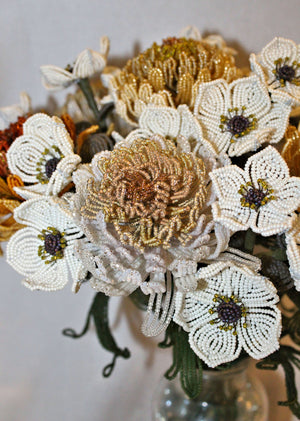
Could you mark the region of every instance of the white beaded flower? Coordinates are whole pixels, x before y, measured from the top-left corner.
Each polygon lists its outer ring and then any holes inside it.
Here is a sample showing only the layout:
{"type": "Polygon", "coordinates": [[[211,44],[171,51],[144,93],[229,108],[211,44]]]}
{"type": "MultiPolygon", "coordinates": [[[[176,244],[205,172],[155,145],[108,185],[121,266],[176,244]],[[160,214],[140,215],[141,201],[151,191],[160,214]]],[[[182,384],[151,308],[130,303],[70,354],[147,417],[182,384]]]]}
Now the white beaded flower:
{"type": "Polygon", "coordinates": [[[201,126],[186,105],[180,105],[175,109],[170,107],[147,105],[139,118],[139,128],[130,132],[124,143],[122,138],[115,133],[116,139],[121,141],[117,146],[129,145],[137,139],[147,139],[154,135],[159,135],[175,140],[178,148],[187,153],[192,152],[203,157],[216,157],[217,153],[213,145],[203,137],[201,126]]]}
{"type": "Polygon", "coordinates": [[[298,215],[297,219],[292,229],[287,232],[285,236],[286,244],[286,251],[289,263],[289,268],[291,275],[295,282],[295,287],[297,291],[300,291],[300,216],[298,215]]]}
{"type": "Polygon", "coordinates": [[[73,291],[78,281],[84,279],[86,272],[81,262],[74,255],[74,241],[82,237],[82,233],[69,214],[60,207],[62,199],[56,199],[56,203],[50,198],[42,197],[28,200],[19,206],[14,213],[14,217],[16,221],[26,226],[12,236],[7,246],[7,261],[15,270],[25,277],[23,284],[31,290],[38,290],[53,291],[61,289],[66,285],[70,273],[73,280],[73,291]]]}
{"type": "Polygon", "coordinates": [[[17,193],[26,199],[36,194],[57,195],[71,180],[72,173],[81,161],[81,158],[73,152],[74,146],[71,138],[62,121],[57,117],[50,117],[45,114],[39,113],[27,119],[23,126],[23,135],[17,138],[10,147],[7,156],[8,165],[11,173],[18,175],[27,186],[17,189],[17,193]]]}
{"type": "Polygon", "coordinates": [[[236,80],[230,84],[221,79],[200,85],[198,94],[196,98],[194,112],[202,127],[203,131],[203,136],[214,146],[218,153],[222,153],[227,152],[229,156],[239,156],[249,151],[255,151],[264,143],[268,142],[273,143],[279,142],[282,138],[287,127],[290,110],[290,106],[277,101],[275,98],[271,101],[267,88],[263,82],[255,75],[249,77],[236,80]]]}
{"type": "Polygon", "coordinates": [[[20,103],[18,104],[0,108],[0,130],[3,130],[7,128],[11,123],[15,123],[18,119],[18,117],[27,115],[30,111],[31,107],[31,100],[27,93],[23,91],[20,95],[20,103]]]}
{"type": "Polygon", "coordinates": [[[283,101],[291,102],[295,105],[299,104],[300,100],[300,46],[291,40],[279,37],[277,37],[264,47],[260,54],[256,55],[251,53],[250,60],[252,70],[263,80],[265,80],[269,87],[270,92],[280,96],[283,101]]]}
{"type": "Polygon", "coordinates": [[[178,292],[176,296],[176,305],[174,321],[183,327],[189,334],[189,343],[194,352],[210,367],[215,367],[221,364],[237,359],[243,348],[253,359],[261,359],[276,351],[279,347],[279,340],[281,329],[281,314],[275,305],[279,300],[274,286],[269,280],[253,272],[246,267],[237,267],[231,262],[219,262],[199,270],[198,274],[199,282],[197,290],[186,294],[178,292]]]}
{"type": "Polygon", "coordinates": [[[79,54],[73,66],[65,69],[52,65],[44,65],[40,67],[42,77],[42,81],[46,89],[51,90],[61,90],[77,82],[78,80],[90,77],[97,73],[102,71],[106,65],[107,57],[109,49],[109,41],[107,37],[102,37],[100,40],[100,52],[97,52],[90,49],[86,49],[79,54]]]}
{"type": "Polygon", "coordinates": [[[215,221],[220,223],[235,231],[251,229],[255,232],[265,236],[281,233],[291,228],[295,216],[294,211],[300,206],[300,177],[290,177],[288,166],[275,148],[268,146],[267,148],[249,158],[244,170],[235,165],[228,166],[214,170],[210,174],[218,201],[212,205],[213,216],[215,221]]]}

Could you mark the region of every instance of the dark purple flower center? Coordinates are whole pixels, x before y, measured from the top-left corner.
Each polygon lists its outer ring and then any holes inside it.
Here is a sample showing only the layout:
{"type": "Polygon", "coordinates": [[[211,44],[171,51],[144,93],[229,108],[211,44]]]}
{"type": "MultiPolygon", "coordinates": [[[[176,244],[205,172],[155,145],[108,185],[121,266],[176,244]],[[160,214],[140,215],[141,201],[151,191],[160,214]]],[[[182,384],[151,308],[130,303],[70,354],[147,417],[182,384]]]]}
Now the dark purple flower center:
{"type": "Polygon", "coordinates": [[[216,310],[218,314],[219,319],[225,324],[228,325],[234,325],[241,319],[242,315],[242,311],[241,306],[236,303],[231,299],[230,298],[229,302],[222,301],[218,306],[216,310]]]}
{"type": "Polygon", "coordinates": [[[296,74],[296,73],[295,69],[291,66],[285,64],[277,69],[277,79],[282,80],[285,82],[287,81],[290,82],[295,78],[296,74]]]}
{"type": "Polygon", "coordinates": [[[60,158],[54,157],[53,157],[46,162],[45,167],[45,174],[48,179],[50,179],[52,175],[56,169],[59,162],[60,162],[60,158]]]}
{"type": "Polygon", "coordinates": [[[268,194],[268,192],[262,190],[257,188],[251,187],[253,188],[250,188],[244,197],[246,202],[249,203],[250,207],[252,206],[250,205],[255,205],[256,208],[260,207],[263,201],[268,194]]]}
{"type": "Polygon", "coordinates": [[[44,246],[45,251],[49,254],[53,256],[55,256],[56,255],[58,251],[62,250],[61,243],[62,235],[59,233],[55,234],[49,234],[45,235],[44,246]]]}
{"type": "Polygon", "coordinates": [[[246,131],[249,127],[250,126],[250,122],[248,118],[242,115],[235,115],[235,116],[228,120],[227,123],[227,130],[233,135],[239,135],[246,131]]]}

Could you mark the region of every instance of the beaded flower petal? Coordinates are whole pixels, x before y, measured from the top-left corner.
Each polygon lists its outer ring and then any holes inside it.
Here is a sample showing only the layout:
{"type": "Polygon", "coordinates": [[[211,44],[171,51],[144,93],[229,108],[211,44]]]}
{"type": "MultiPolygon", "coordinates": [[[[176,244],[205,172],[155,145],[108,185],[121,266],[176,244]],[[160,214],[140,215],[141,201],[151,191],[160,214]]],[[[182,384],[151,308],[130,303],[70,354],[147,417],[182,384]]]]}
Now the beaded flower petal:
{"type": "Polygon", "coordinates": [[[7,129],[11,123],[15,123],[18,119],[20,117],[26,116],[30,111],[31,107],[31,100],[27,93],[23,91],[20,95],[20,103],[18,104],[12,105],[5,107],[0,108],[0,129],[1,131],[7,129]]]}
{"type": "Polygon", "coordinates": [[[46,89],[51,90],[60,90],[65,88],[78,81],[78,79],[82,79],[90,77],[96,73],[102,71],[106,65],[106,62],[109,49],[109,41],[107,37],[102,37],[100,40],[100,52],[97,52],[90,49],[86,49],[79,54],[73,66],[68,66],[64,69],[53,65],[47,65],[41,66],[42,81],[46,89]]]}
{"type": "Polygon", "coordinates": [[[62,288],[67,284],[69,272],[74,282],[73,290],[78,282],[85,277],[86,271],[81,262],[74,255],[74,241],[84,236],[73,220],[70,214],[66,213],[59,204],[62,199],[56,199],[55,203],[51,198],[41,197],[33,199],[27,200],[16,209],[14,215],[16,221],[26,226],[12,236],[7,246],[7,261],[15,270],[25,277],[23,284],[30,289],[35,290],[55,291],[62,288]]]}
{"type": "Polygon", "coordinates": [[[252,70],[259,75],[262,80],[266,80],[269,87],[270,92],[280,96],[283,102],[290,100],[295,105],[300,104],[300,50],[296,43],[291,40],[279,37],[277,37],[264,47],[260,54],[256,55],[251,53],[250,60],[252,70]]]}
{"type": "Polygon", "coordinates": [[[264,358],[279,348],[279,340],[281,329],[281,314],[276,305],[279,299],[276,293],[276,289],[270,281],[245,267],[237,267],[231,262],[219,262],[198,270],[198,287],[196,291],[185,294],[177,292],[176,299],[174,321],[183,327],[189,334],[189,343],[196,354],[210,367],[215,367],[221,364],[235,360],[243,349],[254,359],[264,358]]]}
{"type": "Polygon", "coordinates": [[[139,119],[139,128],[130,132],[130,133],[126,138],[126,144],[131,144],[134,140],[141,139],[146,139],[158,134],[169,139],[173,139],[179,149],[183,152],[189,153],[191,152],[206,158],[216,157],[216,151],[213,145],[204,138],[202,132],[202,128],[197,120],[186,105],[180,105],[176,109],[169,107],[158,106],[152,105],[148,105],[142,113],[139,119]]]}
{"type": "Polygon", "coordinates": [[[81,158],[72,152],[74,148],[73,142],[63,122],[57,117],[50,117],[45,114],[39,113],[27,119],[23,126],[23,135],[17,138],[9,149],[7,156],[8,165],[11,172],[19,176],[26,186],[15,190],[26,199],[36,193],[50,195],[57,195],[71,180],[72,173],[80,162],[81,158]]]}
{"type": "Polygon", "coordinates": [[[295,216],[294,212],[300,204],[300,177],[290,177],[288,166],[275,148],[270,146],[248,159],[244,170],[234,165],[228,166],[214,170],[210,174],[218,201],[212,205],[214,220],[236,231],[250,228],[255,232],[265,236],[281,233],[291,228],[295,216]]]}
{"type": "Polygon", "coordinates": [[[289,268],[291,275],[295,282],[295,287],[297,291],[300,291],[300,218],[299,213],[297,219],[292,229],[287,232],[285,236],[286,246],[287,246],[286,251],[289,263],[289,268]]]}
{"type": "Polygon", "coordinates": [[[200,85],[197,97],[195,103],[194,113],[201,125],[203,130],[203,136],[214,146],[218,153],[222,153],[226,152],[231,156],[239,156],[247,152],[256,150],[265,142],[276,143],[281,140],[287,127],[290,110],[291,107],[275,100],[271,101],[266,87],[255,74],[249,77],[236,80],[230,84],[223,80],[218,80],[200,85]]]}

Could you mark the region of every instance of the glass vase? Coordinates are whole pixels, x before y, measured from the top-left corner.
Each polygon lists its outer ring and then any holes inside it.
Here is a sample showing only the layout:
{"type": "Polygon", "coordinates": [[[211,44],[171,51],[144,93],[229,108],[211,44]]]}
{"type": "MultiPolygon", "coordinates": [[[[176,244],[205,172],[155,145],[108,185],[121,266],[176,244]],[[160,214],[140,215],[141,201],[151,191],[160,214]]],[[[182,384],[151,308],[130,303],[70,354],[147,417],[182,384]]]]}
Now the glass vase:
{"type": "Polygon", "coordinates": [[[169,381],[164,378],[161,380],[153,398],[152,413],[152,421],[268,421],[268,402],[265,390],[261,382],[248,372],[248,360],[244,360],[234,367],[224,371],[208,370],[203,372],[203,385],[201,394],[195,399],[192,400],[187,397],[183,391],[180,384],[179,375],[175,380],[169,381]]]}

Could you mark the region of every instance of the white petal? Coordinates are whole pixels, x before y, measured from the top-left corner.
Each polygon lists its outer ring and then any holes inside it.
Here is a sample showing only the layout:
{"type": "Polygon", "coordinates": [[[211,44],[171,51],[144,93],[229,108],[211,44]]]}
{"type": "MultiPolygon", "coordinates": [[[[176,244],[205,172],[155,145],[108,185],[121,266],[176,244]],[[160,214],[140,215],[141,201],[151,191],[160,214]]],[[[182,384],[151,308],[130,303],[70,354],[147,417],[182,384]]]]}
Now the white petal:
{"type": "Polygon", "coordinates": [[[253,231],[260,234],[264,236],[269,236],[282,233],[292,227],[294,218],[286,214],[280,213],[274,206],[273,201],[262,207],[258,211],[256,223],[253,219],[250,225],[253,231]]]}
{"type": "Polygon", "coordinates": [[[214,305],[213,301],[214,295],[210,295],[208,291],[206,295],[201,295],[201,301],[200,303],[198,290],[191,293],[185,294],[181,292],[177,291],[176,293],[175,306],[175,313],[173,317],[174,321],[181,326],[187,331],[190,332],[193,328],[203,324],[207,324],[213,318],[209,311],[214,305]]]}
{"type": "Polygon", "coordinates": [[[201,35],[196,26],[190,25],[180,30],[179,37],[182,38],[192,39],[200,41],[201,39],[201,35]]]}
{"type": "Polygon", "coordinates": [[[277,150],[271,146],[268,147],[254,155],[249,158],[245,166],[245,173],[249,175],[254,184],[257,186],[257,180],[262,179],[268,182],[271,188],[275,188],[285,183],[285,180],[289,178],[289,171],[288,167],[286,163],[277,150]]]}
{"type": "Polygon", "coordinates": [[[76,60],[74,67],[73,72],[74,77],[79,78],[85,78],[93,76],[94,74],[103,70],[106,64],[106,59],[101,53],[88,49],[86,49],[80,53],[76,60]]]}
{"type": "Polygon", "coordinates": [[[270,139],[270,143],[278,143],[283,137],[288,126],[291,109],[290,105],[285,105],[284,103],[273,100],[271,109],[266,115],[259,120],[258,126],[260,129],[265,128],[269,128],[273,129],[271,138],[270,139]]]}
{"type": "Polygon", "coordinates": [[[108,37],[106,36],[102,36],[100,39],[100,52],[104,57],[108,57],[107,56],[109,52],[110,46],[110,41],[108,37]]]}
{"type": "Polygon", "coordinates": [[[238,335],[243,347],[248,354],[255,359],[259,359],[264,358],[274,352],[279,348],[279,340],[281,329],[281,314],[279,310],[275,307],[264,309],[257,308],[250,310],[246,318],[247,326],[246,328],[240,327],[238,330],[238,335]]]}
{"type": "Polygon", "coordinates": [[[140,127],[154,134],[158,134],[166,137],[175,137],[178,135],[180,124],[180,117],[177,111],[169,107],[160,107],[148,106],[144,111],[139,119],[139,123],[140,127]]]}
{"type": "Polygon", "coordinates": [[[291,62],[297,59],[297,45],[291,40],[279,37],[276,37],[268,44],[264,47],[260,55],[262,65],[266,67],[271,70],[275,68],[274,61],[279,58],[283,58],[289,57],[291,62]]]}
{"type": "Polygon", "coordinates": [[[18,119],[18,117],[26,115],[30,110],[31,106],[31,100],[27,93],[25,92],[21,92],[20,95],[20,104],[17,104],[5,107],[0,108],[0,130],[4,130],[12,123],[16,122],[18,119]]]}
{"type": "Polygon", "coordinates": [[[250,77],[238,79],[231,83],[230,87],[232,95],[232,108],[236,107],[240,109],[243,106],[247,107],[243,114],[247,117],[252,114],[254,114],[256,118],[260,118],[268,112],[271,106],[271,103],[266,85],[264,85],[256,75],[250,76],[250,77]]]}
{"type": "Polygon", "coordinates": [[[247,152],[252,151],[256,151],[263,144],[272,140],[275,129],[271,128],[262,128],[257,130],[252,131],[247,135],[241,137],[237,139],[234,143],[230,143],[228,151],[228,155],[231,157],[236,156],[240,156],[247,152]]]}
{"type": "Polygon", "coordinates": [[[194,329],[189,335],[189,343],[196,354],[210,367],[215,367],[221,364],[235,360],[240,354],[242,347],[238,340],[237,336],[233,335],[231,331],[220,330],[216,325],[205,324],[205,325],[194,329]]]}
{"type": "Polygon", "coordinates": [[[204,116],[219,121],[222,114],[225,114],[231,106],[230,100],[229,87],[227,83],[224,80],[220,79],[218,80],[201,84],[199,88],[199,91],[195,101],[194,113],[197,118],[201,121],[201,117],[204,116]]]}
{"type": "Polygon", "coordinates": [[[45,88],[49,90],[54,90],[52,91],[59,90],[63,89],[69,86],[76,81],[76,77],[72,73],[57,66],[51,65],[44,65],[39,68],[42,76],[42,82],[45,88]]]}
{"type": "Polygon", "coordinates": [[[72,174],[81,161],[81,156],[74,154],[70,154],[61,160],[57,165],[56,169],[52,174],[46,189],[46,194],[58,195],[61,190],[69,183],[72,181],[72,174]]]}

